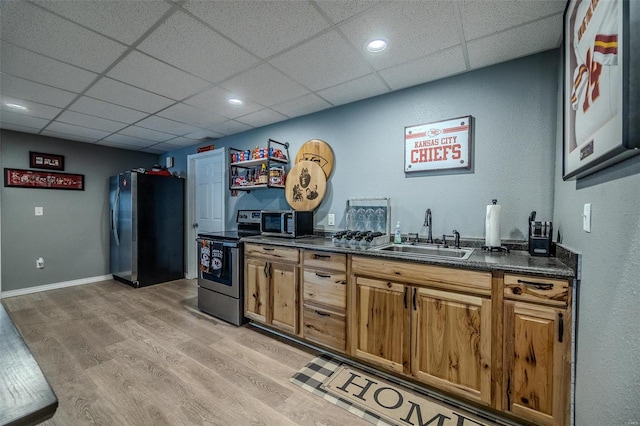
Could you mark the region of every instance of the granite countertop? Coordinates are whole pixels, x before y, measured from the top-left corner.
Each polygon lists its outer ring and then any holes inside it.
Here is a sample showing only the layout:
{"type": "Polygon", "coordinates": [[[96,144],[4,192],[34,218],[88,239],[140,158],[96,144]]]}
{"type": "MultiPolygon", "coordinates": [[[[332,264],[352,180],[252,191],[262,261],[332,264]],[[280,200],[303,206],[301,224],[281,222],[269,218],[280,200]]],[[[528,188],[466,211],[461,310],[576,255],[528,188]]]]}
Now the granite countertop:
{"type": "Polygon", "coordinates": [[[242,238],[242,242],[273,245],[361,255],[433,265],[458,267],[466,269],[486,271],[498,271],[539,275],[554,278],[576,278],[576,270],[560,261],[557,257],[541,257],[531,256],[528,251],[520,250],[512,250],[508,253],[483,251],[479,248],[474,248],[473,252],[469,258],[465,260],[450,258],[441,258],[413,256],[407,253],[399,254],[391,252],[377,251],[370,248],[356,248],[340,246],[333,243],[331,239],[322,237],[286,238],[255,236],[242,238]]]}

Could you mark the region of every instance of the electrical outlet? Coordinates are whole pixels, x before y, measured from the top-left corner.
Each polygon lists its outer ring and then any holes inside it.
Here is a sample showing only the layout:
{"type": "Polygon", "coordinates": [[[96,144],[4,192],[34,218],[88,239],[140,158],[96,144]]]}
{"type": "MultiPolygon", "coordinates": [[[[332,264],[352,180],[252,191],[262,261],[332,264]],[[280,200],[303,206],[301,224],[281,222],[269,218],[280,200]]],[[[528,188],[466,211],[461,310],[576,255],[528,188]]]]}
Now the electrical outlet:
{"type": "Polygon", "coordinates": [[[335,224],[335,214],[333,213],[329,213],[327,217],[327,222],[328,226],[334,226],[335,224]]]}
{"type": "Polygon", "coordinates": [[[36,268],[39,269],[43,269],[44,267],[44,258],[42,257],[40,257],[36,259],[36,268]]]}
{"type": "Polygon", "coordinates": [[[43,216],[43,207],[35,207],[35,216],[43,216]]]}

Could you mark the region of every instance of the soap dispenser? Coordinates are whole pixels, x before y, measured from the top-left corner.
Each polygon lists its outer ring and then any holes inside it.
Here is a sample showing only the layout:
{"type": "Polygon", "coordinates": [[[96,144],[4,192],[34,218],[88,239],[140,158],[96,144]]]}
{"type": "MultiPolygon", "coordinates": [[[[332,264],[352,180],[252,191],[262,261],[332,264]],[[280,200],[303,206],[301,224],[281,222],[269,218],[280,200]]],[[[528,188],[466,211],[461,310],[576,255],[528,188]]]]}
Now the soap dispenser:
{"type": "Polygon", "coordinates": [[[402,222],[398,221],[396,227],[394,237],[394,243],[396,244],[400,244],[402,243],[401,232],[401,223],[402,222]]]}

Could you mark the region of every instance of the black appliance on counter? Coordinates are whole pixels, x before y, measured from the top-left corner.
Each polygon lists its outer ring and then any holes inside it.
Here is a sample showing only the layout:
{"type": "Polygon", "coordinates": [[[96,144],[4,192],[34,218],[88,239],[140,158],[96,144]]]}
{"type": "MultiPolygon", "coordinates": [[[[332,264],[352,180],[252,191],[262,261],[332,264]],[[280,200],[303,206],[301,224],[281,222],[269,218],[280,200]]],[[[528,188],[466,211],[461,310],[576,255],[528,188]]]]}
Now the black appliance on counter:
{"type": "Polygon", "coordinates": [[[529,217],[529,253],[533,256],[551,256],[552,252],[552,245],[553,229],[552,222],[548,221],[535,221],[536,211],[532,211],[529,217]]]}
{"type": "Polygon", "coordinates": [[[244,321],[243,279],[244,269],[244,261],[243,244],[239,241],[243,236],[260,235],[260,223],[261,215],[259,210],[238,210],[236,219],[237,231],[228,231],[204,233],[199,233],[197,238],[198,250],[198,309],[235,325],[241,325],[244,321]]]}
{"type": "Polygon", "coordinates": [[[274,211],[263,211],[261,213],[260,230],[262,235],[269,236],[296,238],[307,236],[312,236],[314,233],[314,213],[310,211],[280,210],[274,211]]]}
{"type": "Polygon", "coordinates": [[[137,288],[153,284],[184,278],[184,179],[176,177],[153,175],[135,172],[126,172],[110,177],[110,273],[117,280],[137,288]]]}

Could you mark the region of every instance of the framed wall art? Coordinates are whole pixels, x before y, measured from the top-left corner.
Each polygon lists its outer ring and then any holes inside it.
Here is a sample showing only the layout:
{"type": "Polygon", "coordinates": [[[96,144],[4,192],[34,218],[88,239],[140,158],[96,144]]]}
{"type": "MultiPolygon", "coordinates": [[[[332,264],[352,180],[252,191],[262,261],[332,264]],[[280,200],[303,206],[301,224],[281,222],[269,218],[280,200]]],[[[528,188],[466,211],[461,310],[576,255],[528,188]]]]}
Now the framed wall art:
{"type": "Polygon", "coordinates": [[[78,174],[63,173],[39,171],[5,168],[4,171],[4,187],[10,187],[33,188],[47,189],[84,190],[84,175],[78,174]]]}
{"type": "Polygon", "coordinates": [[[30,164],[29,168],[46,169],[57,170],[64,171],[64,156],[60,155],[35,152],[30,151],[29,154],[30,164]]]}
{"type": "Polygon", "coordinates": [[[640,26],[640,2],[625,0],[569,0],[564,14],[563,73],[563,115],[564,121],[563,156],[563,180],[580,178],[627,158],[640,152],[640,118],[639,114],[640,80],[638,76],[640,72],[640,26]]]}
{"type": "Polygon", "coordinates": [[[464,116],[446,120],[405,127],[404,141],[405,147],[405,155],[404,172],[429,171],[452,169],[471,169],[472,131],[472,116],[464,116]]]}

